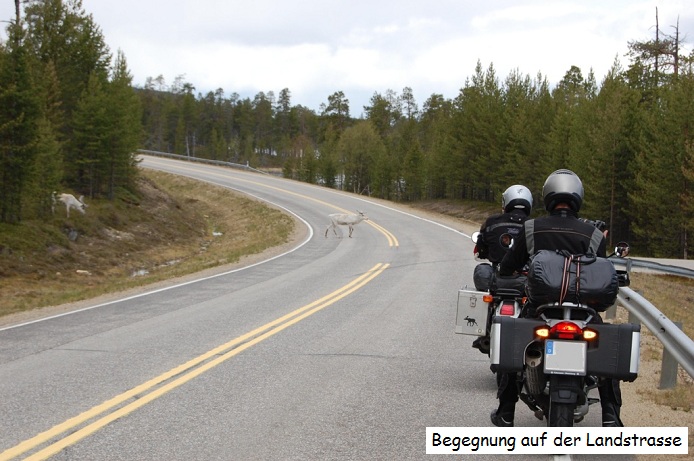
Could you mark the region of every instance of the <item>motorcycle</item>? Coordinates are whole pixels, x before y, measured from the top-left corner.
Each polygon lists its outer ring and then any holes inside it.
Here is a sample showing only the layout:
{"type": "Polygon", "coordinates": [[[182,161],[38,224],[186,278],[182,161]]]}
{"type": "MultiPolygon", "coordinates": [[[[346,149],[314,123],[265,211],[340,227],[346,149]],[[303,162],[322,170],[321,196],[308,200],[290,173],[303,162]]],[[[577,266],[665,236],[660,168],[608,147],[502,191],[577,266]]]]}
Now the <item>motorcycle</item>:
{"type": "MultiPolygon", "coordinates": [[[[603,324],[599,313],[614,304],[619,287],[629,285],[628,272],[616,270],[610,260],[592,255],[574,255],[544,250],[533,257],[528,267],[527,294],[535,313],[525,312],[519,317],[493,317],[490,335],[492,370],[498,373],[516,373],[519,397],[540,420],[546,419],[549,427],[570,427],[583,420],[591,405],[597,403],[600,399],[590,397],[588,392],[597,388],[601,379],[635,380],[638,374],[640,331],[640,324],[603,324]]],[[[611,256],[625,257],[629,250],[628,244],[620,242],[611,256]]]]}
{"type": "MultiPolygon", "coordinates": [[[[473,341],[472,347],[489,356],[490,350],[490,334],[493,318],[497,316],[518,317],[525,299],[524,294],[525,276],[501,277],[497,275],[494,267],[488,263],[480,263],[475,268],[473,278],[477,296],[481,296],[481,300],[488,308],[483,322],[485,326],[484,331],[480,329],[473,329],[471,334],[475,334],[479,337],[473,341]]],[[[464,289],[459,291],[459,305],[465,305],[465,301],[471,299],[470,296],[475,296],[475,292],[464,289]]],[[[507,249],[512,246],[513,240],[510,235],[504,234],[500,241],[507,249]]],[[[476,245],[481,232],[474,232],[470,238],[476,245]]],[[[475,259],[479,261],[477,246],[475,245],[473,252],[475,259]]],[[[475,318],[466,313],[462,318],[466,320],[475,318]]]]}

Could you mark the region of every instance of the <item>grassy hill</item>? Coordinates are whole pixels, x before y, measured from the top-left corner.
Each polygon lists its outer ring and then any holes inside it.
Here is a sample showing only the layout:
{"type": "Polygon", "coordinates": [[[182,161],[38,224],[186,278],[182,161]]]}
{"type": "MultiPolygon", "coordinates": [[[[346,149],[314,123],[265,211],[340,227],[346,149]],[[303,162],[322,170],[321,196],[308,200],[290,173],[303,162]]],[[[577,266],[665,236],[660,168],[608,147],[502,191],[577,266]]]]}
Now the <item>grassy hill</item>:
{"type": "Polygon", "coordinates": [[[144,170],[138,182],[138,194],[125,200],[107,201],[87,201],[88,207],[84,215],[73,210],[68,220],[64,207],[58,206],[52,219],[45,222],[24,222],[18,225],[0,224],[0,316],[28,310],[86,299],[106,293],[115,292],[239,261],[244,255],[252,255],[288,242],[295,228],[294,220],[278,210],[229,190],[172,175],[144,170]]]}

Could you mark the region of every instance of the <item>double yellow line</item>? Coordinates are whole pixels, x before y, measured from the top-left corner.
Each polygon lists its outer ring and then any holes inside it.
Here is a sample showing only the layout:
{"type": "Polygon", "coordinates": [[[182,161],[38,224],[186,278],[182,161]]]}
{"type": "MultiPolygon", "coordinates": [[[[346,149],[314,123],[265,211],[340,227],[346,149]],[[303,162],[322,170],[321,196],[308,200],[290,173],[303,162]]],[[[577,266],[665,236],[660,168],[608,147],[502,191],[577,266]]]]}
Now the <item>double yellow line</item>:
{"type": "Polygon", "coordinates": [[[25,459],[30,460],[43,460],[74,444],[114,421],[147,404],[240,353],[349,295],[364,286],[388,268],[389,264],[379,263],[353,281],[333,292],[315,301],[230,341],[101,404],[5,451],[0,454],[0,461],[11,460],[42,445],[50,444],[25,459]],[[62,438],[58,437],[69,431],[75,431],[62,438]],[[133,399],[132,403],[124,403],[133,399]]]}
{"type": "Polygon", "coordinates": [[[396,237],[389,231],[376,223],[369,220],[367,223],[381,232],[385,236],[388,241],[389,247],[399,247],[399,243],[396,237]]]}

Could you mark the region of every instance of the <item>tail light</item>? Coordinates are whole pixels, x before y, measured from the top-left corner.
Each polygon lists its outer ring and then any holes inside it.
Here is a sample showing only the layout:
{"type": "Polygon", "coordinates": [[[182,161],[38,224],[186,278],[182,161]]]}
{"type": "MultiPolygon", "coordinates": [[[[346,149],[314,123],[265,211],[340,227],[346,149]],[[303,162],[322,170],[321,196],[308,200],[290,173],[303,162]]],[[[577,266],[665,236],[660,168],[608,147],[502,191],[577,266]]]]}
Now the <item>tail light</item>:
{"type": "Polygon", "coordinates": [[[581,328],[573,322],[564,321],[557,324],[551,328],[544,326],[539,327],[535,329],[535,333],[536,337],[545,339],[551,337],[561,339],[570,339],[572,340],[581,338],[587,341],[595,340],[598,336],[598,333],[594,330],[581,328]]]}
{"type": "Polygon", "coordinates": [[[561,339],[574,339],[578,336],[582,335],[583,331],[578,325],[572,322],[564,321],[566,322],[560,322],[558,323],[550,329],[550,334],[554,337],[561,339]]]}
{"type": "Polygon", "coordinates": [[[511,316],[515,314],[515,304],[512,302],[503,302],[499,311],[500,315],[505,316],[511,316]]]}

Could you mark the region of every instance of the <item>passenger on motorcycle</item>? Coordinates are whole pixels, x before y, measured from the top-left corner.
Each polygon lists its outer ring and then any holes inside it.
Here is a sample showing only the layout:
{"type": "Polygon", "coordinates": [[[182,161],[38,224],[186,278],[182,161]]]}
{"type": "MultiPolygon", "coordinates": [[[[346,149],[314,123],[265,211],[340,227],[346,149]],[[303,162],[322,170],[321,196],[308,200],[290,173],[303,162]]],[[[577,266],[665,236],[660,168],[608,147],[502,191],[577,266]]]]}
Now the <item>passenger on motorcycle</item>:
{"type": "MultiPolygon", "coordinates": [[[[531,256],[540,250],[566,250],[573,254],[594,254],[600,257],[606,257],[606,241],[602,231],[594,226],[579,219],[578,214],[582,204],[584,193],[582,182],[576,174],[569,170],[561,169],[549,175],[544,184],[542,194],[545,207],[550,215],[525,222],[522,231],[523,238],[518,239],[499,265],[499,275],[510,275],[523,268],[531,256]]],[[[499,407],[491,413],[491,421],[495,426],[506,427],[513,426],[515,407],[518,397],[518,389],[516,385],[516,373],[505,373],[500,376],[497,396],[499,400],[499,407]]],[[[600,402],[602,407],[602,426],[607,427],[619,427],[624,426],[620,420],[621,394],[618,380],[604,379],[599,385],[600,402]]],[[[529,317],[535,315],[532,306],[524,310],[524,315],[529,317]]],[[[598,316],[594,321],[601,322],[598,316]]]]}
{"type": "Polygon", "coordinates": [[[502,213],[489,216],[480,229],[480,235],[477,240],[478,258],[487,259],[495,266],[500,263],[509,248],[508,236],[515,239],[519,236],[522,225],[529,217],[532,207],[533,199],[530,190],[522,185],[512,185],[502,195],[502,213]]]}
{"type": "MultiPolygon", "coordinates": [[[[532,209],[533,198],[529,189],[522,185],[512,185],[502,193],[502,212],[489,216],[481,227],[476,243],[477,257],[481,259],[488,259],[492,265],[484,263],[477,266],[473,277],[476,289],[480,291],[487,291],[495,268],[499,264],[510,247],[513,240],[517,240],[520,234],[523,222],[528,219],[532,209]]],[[[489,353],[489,337],[478,337],[471,345],[484,353],[489,353]]]]}

